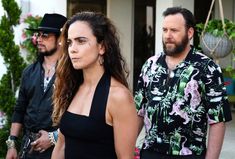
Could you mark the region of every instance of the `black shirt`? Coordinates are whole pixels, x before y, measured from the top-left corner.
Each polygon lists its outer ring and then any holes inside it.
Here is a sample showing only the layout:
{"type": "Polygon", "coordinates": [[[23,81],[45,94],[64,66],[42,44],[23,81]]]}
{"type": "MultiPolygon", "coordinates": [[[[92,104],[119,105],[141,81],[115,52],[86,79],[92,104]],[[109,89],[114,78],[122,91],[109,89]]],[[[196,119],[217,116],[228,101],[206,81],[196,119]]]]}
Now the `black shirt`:
{"type": "Polygon", "coordinates": [[[42,61],[39,60],[25,68],[22,75],[21,83],[19,93],[19,95],[15,106],[13,115],[12,120],[13,123],[19,123],[23,124],[27,131],[37,132],[42,129],[48,131],[53,131],[57,128],[53,127],[52,126],[51,113],[52,115],[52,100],[53,84],[55,79],[55,75],[52,77],[45,92],[44,91],[44,70],[42,66],[42,61]]]}

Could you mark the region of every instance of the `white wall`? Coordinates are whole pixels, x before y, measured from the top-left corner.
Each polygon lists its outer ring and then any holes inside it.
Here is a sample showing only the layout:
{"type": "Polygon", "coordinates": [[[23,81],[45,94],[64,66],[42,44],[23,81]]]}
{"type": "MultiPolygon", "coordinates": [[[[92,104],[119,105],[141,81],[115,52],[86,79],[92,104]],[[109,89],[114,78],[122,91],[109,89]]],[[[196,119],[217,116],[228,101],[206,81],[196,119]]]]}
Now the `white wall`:
{"type": "Polygon", "coordinates": [[[1,55],[0,58],[0,79],[1,79],[3,74],[6,72],[6,68],[3,63],[3,59],[1,55]]]}
{"type": "MultiPolygon", "coordinates": [[[[0,78],[1,80],[2,76],[6,71],[6,67],[5,67],[3,62],[3,58],[0,54],[0,78]]],[[[0,0],[0,20],[3,15],[4,14],[2,6],[2,2],[0,0]]]]}
{"type": "MultiPolygon", "coordinates": [[[[63,0],[16,0],[16,1],[21,9],[22,9],[22,13],[21,18],[25,17],[27,13],[28,14],[29,13],[35,16],[36,15],[42,16],[46,13],[58,13],[63,15],[66,16],[67,10],[67,1],[63,0]]],[[[22,30],[25,26],[21,24],[15,28],[14,27],[15,35],[15,43],[18,44],[19,44],[21,40],[21,36],[22,30]]],[[[0,80],[2,76],[6,71],[6,67],[4,65],[2,57],[0,55],[0,80]]],[[[2,3],[0,0],[0,20],[4,13],[4,11],[2,7],[2,3]]]]}
{"type": "Polygon", "coordinates": [[[155,29],[156,31],[155,36],[156,34],[155,43],[155,54],[158,54],[163,51],[162,46],[163,48],[162,43],[162,26],[163,18],[162,14],[166,8],[174,6],[173,5],[173,0],[161,1],[163,0],[157,0],[156,3],[156,29],[155,29]]]}
{"type": "Polygon", "coordinates": [[[129,81],[130,87],[132,90],[133,76],[133,43],[134,35],[133,31],[134,25],[134,0],[108,0],[107,3],[107,16],[113,21],[119,32],[120,38],[120,44],[122,53],[127,63],[128,67],[128,69],[130,69],[129,81]]]}
{"type": "Polygon", "coordinates": [[[30,3],[29,8],[30,13],[35,14],[42,16],[46,13],[58,13],[63,15],[66,16],[67,10],[67,1],[65,0],[22,0],[20,1],[25,1],[30,3]]]}

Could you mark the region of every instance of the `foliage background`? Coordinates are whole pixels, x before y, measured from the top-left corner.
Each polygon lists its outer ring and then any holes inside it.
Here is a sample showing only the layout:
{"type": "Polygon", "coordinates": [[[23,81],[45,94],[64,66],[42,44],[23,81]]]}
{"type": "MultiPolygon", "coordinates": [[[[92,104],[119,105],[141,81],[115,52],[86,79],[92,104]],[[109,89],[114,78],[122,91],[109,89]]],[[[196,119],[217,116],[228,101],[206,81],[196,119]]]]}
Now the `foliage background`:
{"type": "MultiPolygon", "coordinates": [[[[34,32],[31,31],[24,28],[22,32],[22,38],[23,40],[20,45],[22,49],[25,49],[27,51],[26,60],[28,63],[32,63],[36,59],[37,55],[37,48],[35,47],[36,45],[36,36],[34,36],[34,32]]],[[[29,14],[24,18],[22,19],[22,23],[26,24],[26,27],[29,28],[37,28],[39,25],[41,21],[42,17],[38,16],[39,15],[33,16],[30,14],[29,14]]]]}
{"type": "MultiPolygon", "coordinates": [[[[205,32],[207,32],[217,37],[224,36],[224,34],[227,34],[229,39],[233,40],[233,49],[231,53],[233,54],[233,59],[231,60],[235,61],[235,57],[234,59],[235,53],[235,25],[234,21],[228,20],[229,19],[224,19],[225,29],[225,33],[224,31],[222,21],[219,19],[212,19],[210,20],[209,20],[207,25],[205,29],[205,32]]],[[[223,73],[225,77],[227,77],[235,79],[235,71],[233,66],[229,64],[224,70],[223,68],[223,73]]],[[[197,31],[199,35],[199,37],[202,33],[205,26],[205,24],[203,23],[198,23],[196,26],[197,31]]]]}
{"type": "Polygon", "coordinates": [[[14,32],[13,27],[19,24],[19,20],[21,13],[21,11],[17,3],[13,0],[2,0],[2,6],[5,11],[3,16],[1,17],[0,26],[0,54],[2,55],[7,71],[2,77],[0,81],[0,109],[6,113],[7,117],[7,121],[5,126],[0,131],[0,158],[5,157],[7,148],[5,142],[9,134],[10,124],[12,114],[16,99],[16,93],[20,84],[21,74],[26,65],[25,61],[20,55],[20,50],[19,46],[15,44],[14,39],[14,32]]]}
{"type": "MultiPolygon", "coordinates": [[[[206,32],[211,34],[217,37],[221,37],[225,35],[225,33],[228,37],[230,39],[234,41],[235,39],[235,23],[233,21],[226,19],[224,19],[224,22],[225,28],[223,28],[222,20],[218,19],[211,19],[213,20],[209,20],[207,25],[205,29],[205,31],[204,29],[205,25],[204,23],[198,23],[196,26],[197,31],[199,35],[199,37],[202,33],[204,31],[206,32]]],[[[232,53],[235,54],[235,47],[233,47],[232,53]]]]}

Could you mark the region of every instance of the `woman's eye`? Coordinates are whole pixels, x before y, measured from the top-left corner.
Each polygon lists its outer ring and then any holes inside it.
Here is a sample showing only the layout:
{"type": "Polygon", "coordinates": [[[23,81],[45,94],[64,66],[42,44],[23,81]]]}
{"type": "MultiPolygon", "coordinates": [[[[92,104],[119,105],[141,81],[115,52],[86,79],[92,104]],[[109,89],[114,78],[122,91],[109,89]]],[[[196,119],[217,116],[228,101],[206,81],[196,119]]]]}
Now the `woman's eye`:
{"type": "Polygon", "coordinates": [[[87,40],[82,38],[78,38],[77,41],[79,45],[83,44],[87,42],[87,40]]]}
{"type": "Polygon", "coordinates": [[[68,40],[67,43],[68,46],[72,46],[70,45],[72,44],[70,40],[68,40]]]}
{"type": "Polygon", "coordinates": [[[73,39],[75,40],[68,39],[67,42],[67,44],[70,48],[73,44],[73,43],[77,45],[83,45],[87,43],[88,41],[88,39],[83,37],[79,37],[77,38],[73,39]]]}

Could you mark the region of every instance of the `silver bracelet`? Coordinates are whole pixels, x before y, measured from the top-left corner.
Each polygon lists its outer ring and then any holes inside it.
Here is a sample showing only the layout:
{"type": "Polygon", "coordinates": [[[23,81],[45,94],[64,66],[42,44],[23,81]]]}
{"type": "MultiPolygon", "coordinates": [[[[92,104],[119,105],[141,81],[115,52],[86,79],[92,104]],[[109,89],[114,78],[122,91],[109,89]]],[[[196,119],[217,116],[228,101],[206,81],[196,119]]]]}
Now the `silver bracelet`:
{"type": "Polygon", "coordinates": [[[51,145],[55,145],[56,143],[53,133],[54,132],[48,132],[48,135],[51,145]]]}
{"type": "Polygon", "coordinates": [[[7,148],[9,149],[14,148],[16,148],[15,140],[9,139],[9,137],[7,141],[6,139],[7,148]]]}

